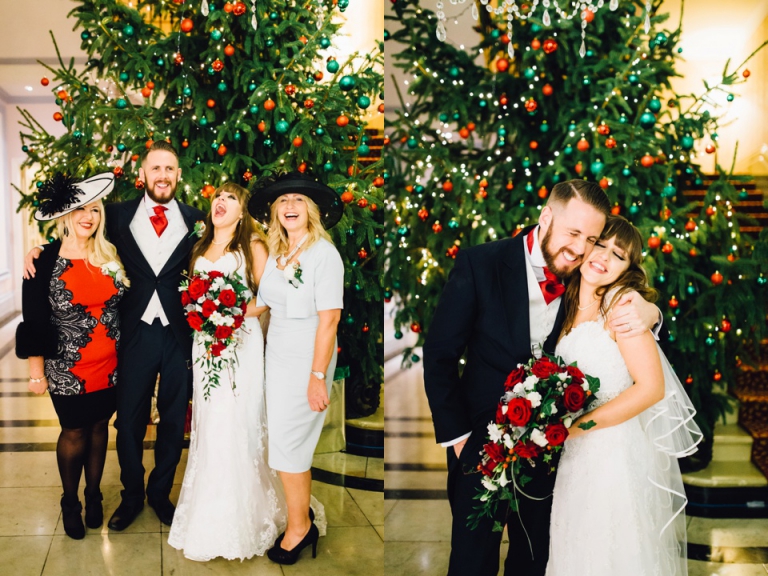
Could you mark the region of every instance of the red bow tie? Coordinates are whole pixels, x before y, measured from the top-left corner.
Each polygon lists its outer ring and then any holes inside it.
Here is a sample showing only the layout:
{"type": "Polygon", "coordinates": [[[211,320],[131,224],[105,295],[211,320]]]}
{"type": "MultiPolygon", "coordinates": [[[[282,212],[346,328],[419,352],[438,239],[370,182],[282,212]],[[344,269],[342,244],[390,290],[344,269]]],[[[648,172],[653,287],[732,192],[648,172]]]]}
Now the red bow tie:
{"type": "MultiPolygon", "coordinates": [[[[547,305],[548,305],[554,300],[559,297],[565,292],[566,288],[556,275],[549,270],[545,265],[543,269],[545,277],[544,281],[538,282],[547,305]]],[[[532,253],[533,245],[533,235],[536,230],[536,228],[527,235],[527,246],[530,255],[532,253]]]]}
{"type": "Polygon", "coordinates": [[[158,237],[162,235],[163,231],[167,228],[168,224],[167,218],[164,212],[168,209],[166,207],[157,205],[153,208],[155,215],[150,217],[150,220],[155,230],[158,237]]]}

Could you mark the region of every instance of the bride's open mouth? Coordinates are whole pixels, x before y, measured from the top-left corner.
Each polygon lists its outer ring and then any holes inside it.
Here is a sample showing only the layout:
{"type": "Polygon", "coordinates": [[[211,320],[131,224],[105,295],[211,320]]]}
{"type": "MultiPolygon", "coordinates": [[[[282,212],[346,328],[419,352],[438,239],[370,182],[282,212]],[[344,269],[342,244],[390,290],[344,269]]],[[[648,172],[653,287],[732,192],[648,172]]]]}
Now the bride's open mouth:
{"type": "Polygon", "coordinates": [[[215,209],[214,214],[214,216],[220,217],[226,214],[226,209],[222,204],[218,204],[215,209]]]}
{"type": "Polygon", "coordinates": [[[602,274],[607,272],[607,269],[602,265],[596,262],[589,262],[589,267],[595,271],[602,274]]]}

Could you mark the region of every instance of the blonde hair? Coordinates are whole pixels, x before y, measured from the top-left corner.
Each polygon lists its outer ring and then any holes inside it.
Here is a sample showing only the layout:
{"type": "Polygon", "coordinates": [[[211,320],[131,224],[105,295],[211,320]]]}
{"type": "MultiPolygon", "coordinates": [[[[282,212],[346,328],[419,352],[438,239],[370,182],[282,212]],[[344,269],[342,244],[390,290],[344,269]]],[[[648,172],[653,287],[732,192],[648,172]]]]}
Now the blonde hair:
{"type": "MultiPolygon", "coordinates": [[[[100,218],[96,231],[89,237],[86,245],[87,261],[90,264],[98,268],[109,262],[116,262],[119,266],[123,274],[122,283],[126,288],[130,286],[130,279],[126,276],[122,262],[119,257],[115,246],[107,240],[105,233],[106,224],[106,220],[103,202],[100,198],[94,203],[97,204],[100,212],[100,218]]],[[[56,219],[56,226],[57,234],[60,239],[66,236],[70,233],[74,233],[74,227],[72,219],[74,210],[56,219]]],[[[94,202],[82,206],[83,209],[94,202]]]]}
{"type": "MultiPolygon", "coordinates": [[[[289,241],[287,233],[285,229],[280,223],[277,214],[278,197],[272,204],[270,208],[270,219],[267,240],[267,244],[270,256],[277,258],[278,255],[287,253],[289,249],[289,241]]],[[[307,196],[303,196],[307,205],[308,219],[308,231],[309,237],[302,247],[303,251],[307,249],[314,243],[322,238],[332,243],[331,237],[324,228],[321,220],[320,211],[316,203],[307,196]]]]}

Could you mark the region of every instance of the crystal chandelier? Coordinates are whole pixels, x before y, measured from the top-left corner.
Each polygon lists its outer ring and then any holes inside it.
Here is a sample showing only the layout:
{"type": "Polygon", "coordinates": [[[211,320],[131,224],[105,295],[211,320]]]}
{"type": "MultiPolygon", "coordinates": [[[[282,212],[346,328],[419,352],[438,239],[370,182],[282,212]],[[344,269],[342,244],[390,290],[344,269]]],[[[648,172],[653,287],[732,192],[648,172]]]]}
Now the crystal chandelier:
{"type": "MultiPolygon", "coordinates": [[[[578,16],[581,21],[581,31],[582,41],[579,53],[582,59],[586,54],[585,41],[585,32],[588,22],[592,20],[596,12],[604,7],[605,1],[599,0],[595,3],[591,0],[584,1],[574,0],[570,2],[570,13],[563,10],[557,0],[533,0],[530,9],[526,13],[522,13],[516,0],[498,0],[498,8],[491,5],[490,0],[478,0],[487,12],[494,14],[498,17],[503,18],[506,12],[507,32],[508,37],[512,39],[513,19],[526,20],[533,16],[540,2],[543,7],[542,24],[547,27],[551,25],[550,9],[552,9],[562,18],[570,20],[578,16]]],[[[436,0],[436,15],[438,20],[436,34],[438,40],[445,41],[447,37],[445,25],[446,17],[443,10],[444,4],[443,0],[436,0]]],[[[645,0],[645,20],[644,27],[646,35],[650,29],[650,22],[651,0],[645,0]]],[[[478,20],[479,16],[477,0],[473,0],[472,14],[473,20],[478,20]]],[[[619,0],[610,0],[609,5],[610,10],[614,11],[618,8],[619,0]]],[[[510,40],[508,44],[508,53],[510,58],[514,58],[514,51],[513,44],[510,40]]],[[[452,5],[463,4],[467,0],[448,0],[452,5]]]]}

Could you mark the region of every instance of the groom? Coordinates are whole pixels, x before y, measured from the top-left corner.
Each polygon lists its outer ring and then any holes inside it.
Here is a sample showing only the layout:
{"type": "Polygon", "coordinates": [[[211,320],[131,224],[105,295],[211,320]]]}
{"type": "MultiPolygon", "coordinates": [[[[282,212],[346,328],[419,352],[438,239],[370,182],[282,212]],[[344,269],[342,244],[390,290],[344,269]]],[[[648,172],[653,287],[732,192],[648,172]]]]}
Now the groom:
{"type": "MultiPolygon", "coordinates": [[[[484,518],[474,531],[466,524],[478,501],[474,499],[481,486],[481,475],[476,470],[489,422],[494,421],[497,404],[504,391],[503,384],[510,371],[531,357],[532,351],[554,353],[565,314],[562,280],[579,267],[602,232],[610,206],[607,196],[596,183],[573,179],[554,186],[546,206],[541,211],[538,225],[525,228],[515,237],[480,245],[459,253],[431,323],[423,350],[425,385],[438,442],[447,449],[448,471],[448,495],[453,517],[449,576],[497,576],[501,533],[493,531],[494,519],[484,518]],[[458,366],[464,353],[467,361],[461,374],[458,366]]],[[[519,514],[500,506],[498,520],[507,525],[510,546],[505,563],[505,576],[544,576],[548,558],[551,496],[555,475],[534,478],[525,491],[543,500],[534,500],[518,494],[519,514]]],[[[620,302],[610,322],[611,329],[624,337],[640,334],[658,321],[658,309],[633,292],[620,302]]]]}

